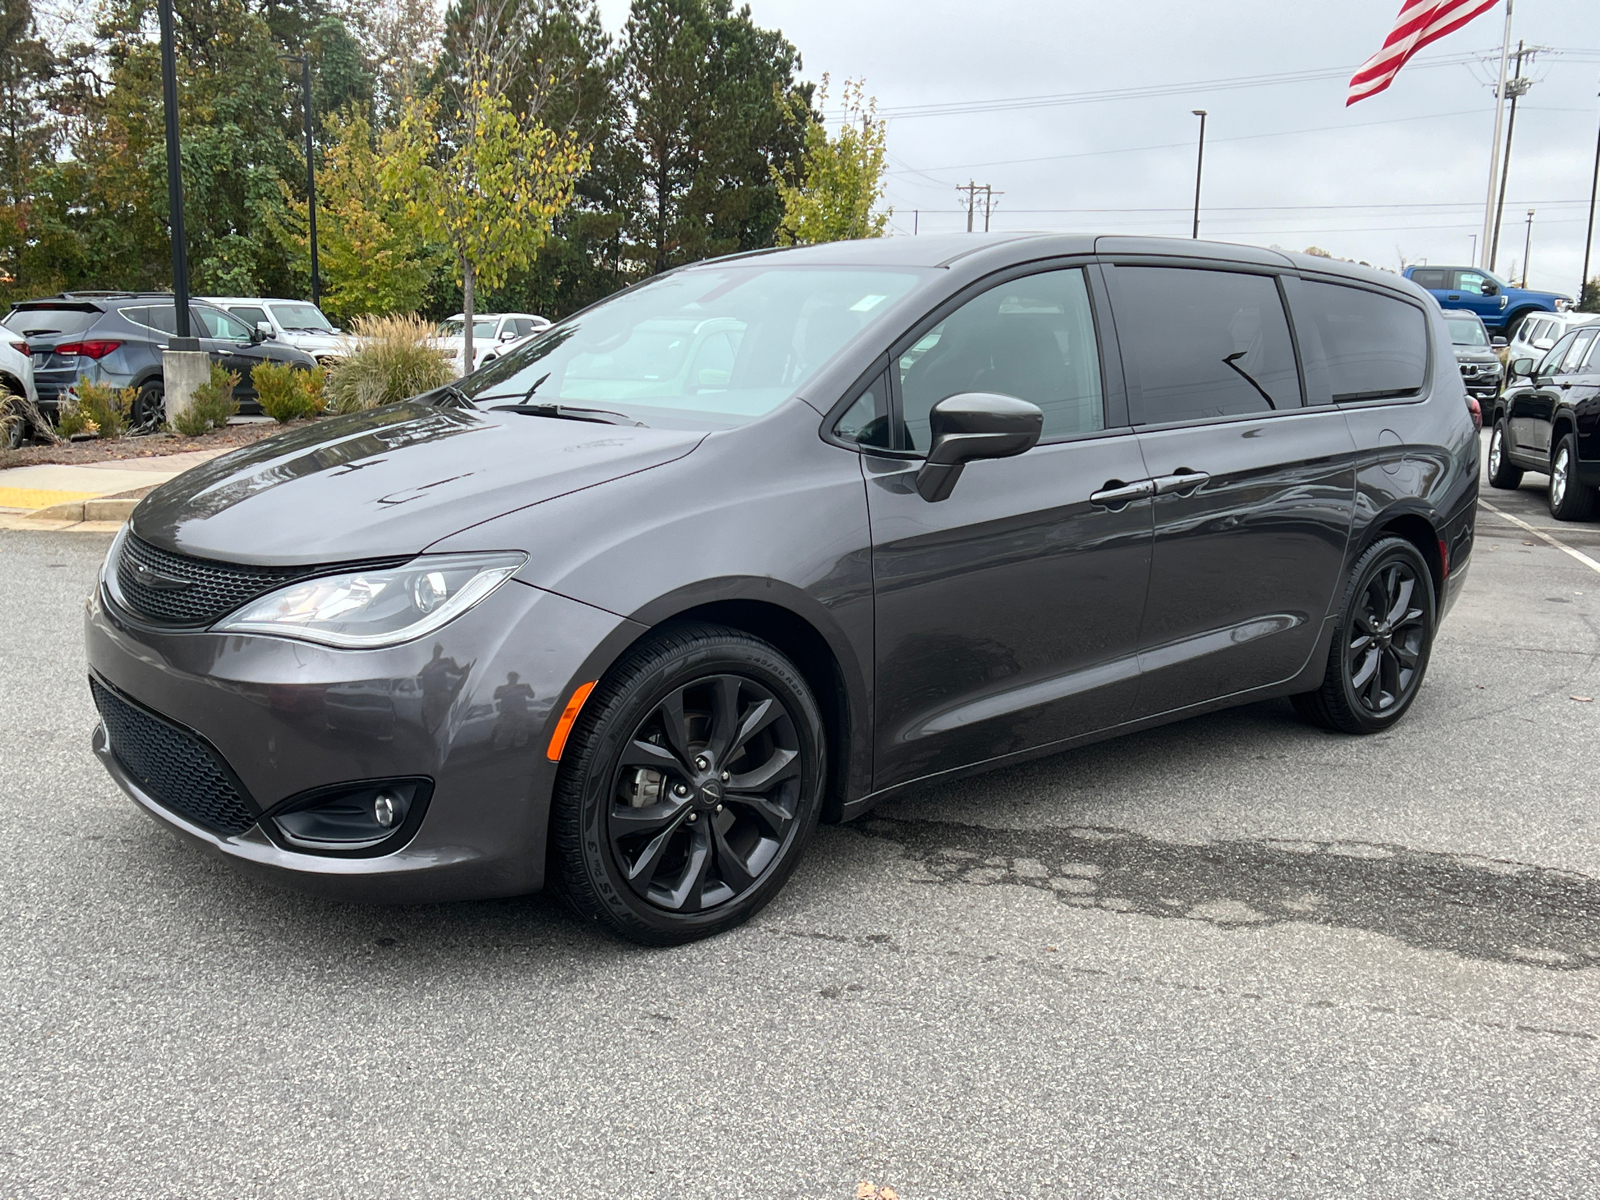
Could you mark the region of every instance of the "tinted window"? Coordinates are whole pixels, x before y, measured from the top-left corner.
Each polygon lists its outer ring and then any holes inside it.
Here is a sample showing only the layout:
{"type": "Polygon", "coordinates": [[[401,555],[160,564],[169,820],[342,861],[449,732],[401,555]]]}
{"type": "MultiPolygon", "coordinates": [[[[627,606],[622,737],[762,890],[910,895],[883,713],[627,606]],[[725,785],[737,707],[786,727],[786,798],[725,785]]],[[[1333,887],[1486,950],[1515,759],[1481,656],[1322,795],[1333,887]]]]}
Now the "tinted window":
{"type": "Polygon", "coordinates": [[[1583,329],[1578,332],[1571,346],[1562,360],[1561,373],[1566,374],[1576,373],[1581,370],[1586,355],[1595,338],[1595,331],[1591,329],[1583,329]]]}
{"type": "Polygon", "coordinates": [[[1152,424],[1298,408],[1301,403],[1298,374],[1288,326],[1275,280],[1270,276],[1181,268],[1118,267],[1109,272],[1114,282],[1118,332],[1142,396],[1142,422],[1152,424]]]}
{"type": "Polygon", "coordinates": [[[834,432],[842,440],[868,446],[886,449],[890,448],[889,425],[888,375],[880,375],[856,400],[834,426],[834,432]]]}
{"type": "Polygon", "coordinates": [[[103,315],[99,310],[75,308],[32,308],[10,312],[5,321],[6,328],[23,335],[76,334],[90,329],[103,315]]]}
{"type": "Polygon", "coordinates": [[[1554,374],[1564,359],[1567,352],[1571,347],[1577,336],[1575,331],[1569,333],[1557,342],[1551,349],[1546,352],[1537,369],[1538,374],[1554,374]]]}
{"type": "Polygon", "coordinates": [[[1104,429],[1104,410],[1097,345],[1084,271],[1075,269],[1040,273],[997,285],[965,304],[917,341],[898,361],[905,428],[910,449],[926,450],[929,445],[929,410],[942,399],[965,392],[990,392],[1016,397],[1038,405],[1044,413],[1044,438],[1050,439],[1104,429]]]}
{"type": "Polygon", "coordinates": [[[168,303],[163,305],[153,305],[135,310],[141,314],[139,321],[149,327],[165,334],[172,335],[176,333],[176,310],[174,304],[168,303]]]}
{"type": "Polygon", "coordinates": [[[1600,373],[1600,333],[1590,342],[1590,350],[1583,368],[1584,373],[1591,374],[1600,373]]]}
{"type": "Polygon", "coordinates": [[[228,310],[253,328],[263,322],[271,324],[264,309],[259,307],[235,306],[228,310]]]}
{"type": "Polygon", "coordinates": [[[1304,340],[1313,351],[1319,347],[1326,362],[1333,402],[1343,402],[1414,395],[1421,389],[1425,377],[1427,350],[1426,317],[1419,307],[1399,299],[1361,289],[1307,281],[1296,290],[1296,319],[1304,340]]]}
{"type": "Polygon", "coordinates": [[[1449,286],[1449,271],[1434,269],[1424,270],[1420,269],[1414,271],[1411,277],[1416,284],[1426,289],[1439,290],[1446,290],[1449,286]]]}

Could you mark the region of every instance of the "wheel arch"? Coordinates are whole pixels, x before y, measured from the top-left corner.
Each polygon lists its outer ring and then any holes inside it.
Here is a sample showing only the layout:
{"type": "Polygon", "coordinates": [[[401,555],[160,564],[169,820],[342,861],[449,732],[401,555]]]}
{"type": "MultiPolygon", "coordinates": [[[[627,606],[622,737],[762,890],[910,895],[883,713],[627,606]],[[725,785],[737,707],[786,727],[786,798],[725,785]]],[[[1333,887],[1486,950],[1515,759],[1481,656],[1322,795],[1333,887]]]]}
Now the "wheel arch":
{"type": "Polygon", "coordinates": [[[1506,318],[1502,327],[1508,342],[1514,337],[1522,322],[1532,315],[1551,311],[1542,308],[1537,305],[1525,305],[1512,311],[1506,318]]]}
{"type": "Polygon", "coordinates": [[[1439,527],[1430,514],[1414,509],[1387,512],[1373,523],[1351,560],[1355,561],[1380,539],[1387,536],[1398,536],[1411,543],[1419,552],[1428,566],[1435,592],[1435,604],[1441,603],[1445,594],[1445,561],[1441,547],[1442,535],[1439,527]]]}
{"type": "MultiPolygon", "coordinates": [[[[605,674],[636,646],[670,626],[690,622],[705,622],[740,631],[769,642],[793,662],[809,685],[823,715],[829,764],[823,821],[840,822],[847,801],[870,791],[869,702],[862,673],[843,631],[802,614],[798,605],[733,593],[747,589],[729,585],[720,596],[676,594],[658,599],[629,618],[636,627],[643,627],[635,637],[613,647],[602,663],[591,662],[584,674],[591,678],[605,674]]],[[[771,593],[774,581],[761,579],[762,590],[771,593]]]]}
{"type": "Polygon", "coordinates": [[[1555,448],[1563,436],[1576,432],[1575,416],[1570,409],[1559,408],[1553,418],[1551,433],[1551,456],[1553,461],[1555,448]]]}
{"type": "Polygon", "coordinates": [[[27,392],[23,381],[12,373],[0,371],[0,388],[18,396],[26,396],[27,392]]]}

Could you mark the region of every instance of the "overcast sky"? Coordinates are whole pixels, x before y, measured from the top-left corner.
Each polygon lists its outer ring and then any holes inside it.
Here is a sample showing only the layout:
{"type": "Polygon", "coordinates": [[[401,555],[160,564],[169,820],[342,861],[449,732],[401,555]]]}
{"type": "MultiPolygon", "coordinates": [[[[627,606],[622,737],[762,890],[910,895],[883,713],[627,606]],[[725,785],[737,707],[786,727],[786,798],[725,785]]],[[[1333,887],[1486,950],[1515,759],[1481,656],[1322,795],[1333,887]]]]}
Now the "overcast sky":
{"type": "MultiPolygon", "coordinates": [[[[1386,92],[1344,109],[1347,74],[1380,46],[1400,6],[1398,0],[1211,0],[1133,0],[1110,4],[1013,0],[749,0],[757,23],[779,28],[801,49],[806,77],[863,78],[889,120],[890,200],[896,233],[965,228],[964,200],[953,189],[971,179],[1000,191],[991,227],[1189,235],[1194,181],[1195,107],[1209,110],[1201,236],[1301,250],[1311,245],[1390,268],[1406,262],[1466,263],[1483,214],[1493,117],[1492,68],[1473,64],[1423,65],[1425,60],[1498,52],[1504,9],[1498,9],[1424,51],[1386,92]],[[1248,87],[1186,87],[1172,94],[939,115],[912,115],[904,109],[1335,70],[1336,77],[1248,87]]],[[[1576,293],[1600,112],[1600,0],[1517,0],[1512,38],[1555,48],[1528,70],[1537,81],[1520,106],[1498,260],[1501,275],[1521,274],[1527,209],[1534,209],[1530,286],[1576,293]]],[[[627,0],[602,0],[613,30],[626,16],[627,0]]]]}

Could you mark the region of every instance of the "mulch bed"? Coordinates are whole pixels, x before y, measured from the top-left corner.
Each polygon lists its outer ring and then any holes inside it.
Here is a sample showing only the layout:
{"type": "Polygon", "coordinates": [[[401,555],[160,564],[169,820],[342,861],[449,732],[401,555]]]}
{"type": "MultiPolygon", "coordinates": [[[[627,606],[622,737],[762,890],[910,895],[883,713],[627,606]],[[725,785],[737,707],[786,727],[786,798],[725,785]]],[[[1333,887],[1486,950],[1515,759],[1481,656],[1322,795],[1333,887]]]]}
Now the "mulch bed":
{"type": "Polygon", "coordinates": [[[0,449],[0,469],[39,464],[78,464],[154,457],[201,450],[230,449],[248,445],[291,427],[272,422],[253,422],[233,425],[196,437],[187,437],[167,432],[108,440],[99,439],[55,445],[28,445],[15,450],[0,449]]]}

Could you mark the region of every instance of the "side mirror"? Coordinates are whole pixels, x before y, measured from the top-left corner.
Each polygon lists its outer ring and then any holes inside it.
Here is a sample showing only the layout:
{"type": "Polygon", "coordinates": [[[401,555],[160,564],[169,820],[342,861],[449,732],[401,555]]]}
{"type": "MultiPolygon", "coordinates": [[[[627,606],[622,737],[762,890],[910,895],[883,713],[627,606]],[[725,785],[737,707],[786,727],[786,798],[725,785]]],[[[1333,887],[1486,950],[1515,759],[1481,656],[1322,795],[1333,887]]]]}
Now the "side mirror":
{"type": "Polygon", "coordinates": [[[930,412],[931,446],[925,462],[916,476],[917,492],[929,503],[941,501],[949,497],[967,461],[1018,456],[1036,445],[1042,433],[1043,413],[1036,405],[1007,395],[974,392],[954,395],[935,404],[930,412]]]}
{"type": "Polygon", "coordinates": [[[251,345],[258,345],[267,340],[271,336],[270,331],[270,327],[263,323],[259,323],[250,331],[248,340],[251,345]]]}
{"type": "Polygon", "coordinates": [[[1535,364],[1534,360],[1529,357],[1520,357],[1512,361],[1510,369],[1512,374],[1516,376],[1528,377],[1532,376],[1535,364]]]}
{"type": "Polygon", "coordinates": [[[1491,339],[1491,346],[1494,348],[1501,348],[1508,345],[1508,340],[1503,336],[1496,336],[1491,339]]]}
{"type": "Polygon", "coordinates": [[[501,333],[498,340],[503,343],[513,341],[519,336],[514,330],[506,330],[501,333]]]}
{"type": "Polygon", "coordinates": [[[1481,295],[1488,297],[1492,297],[1498,294],[1499,289],[1496,285],[1490,282],[1484,282],[1481,286],[1481,295]]]}

